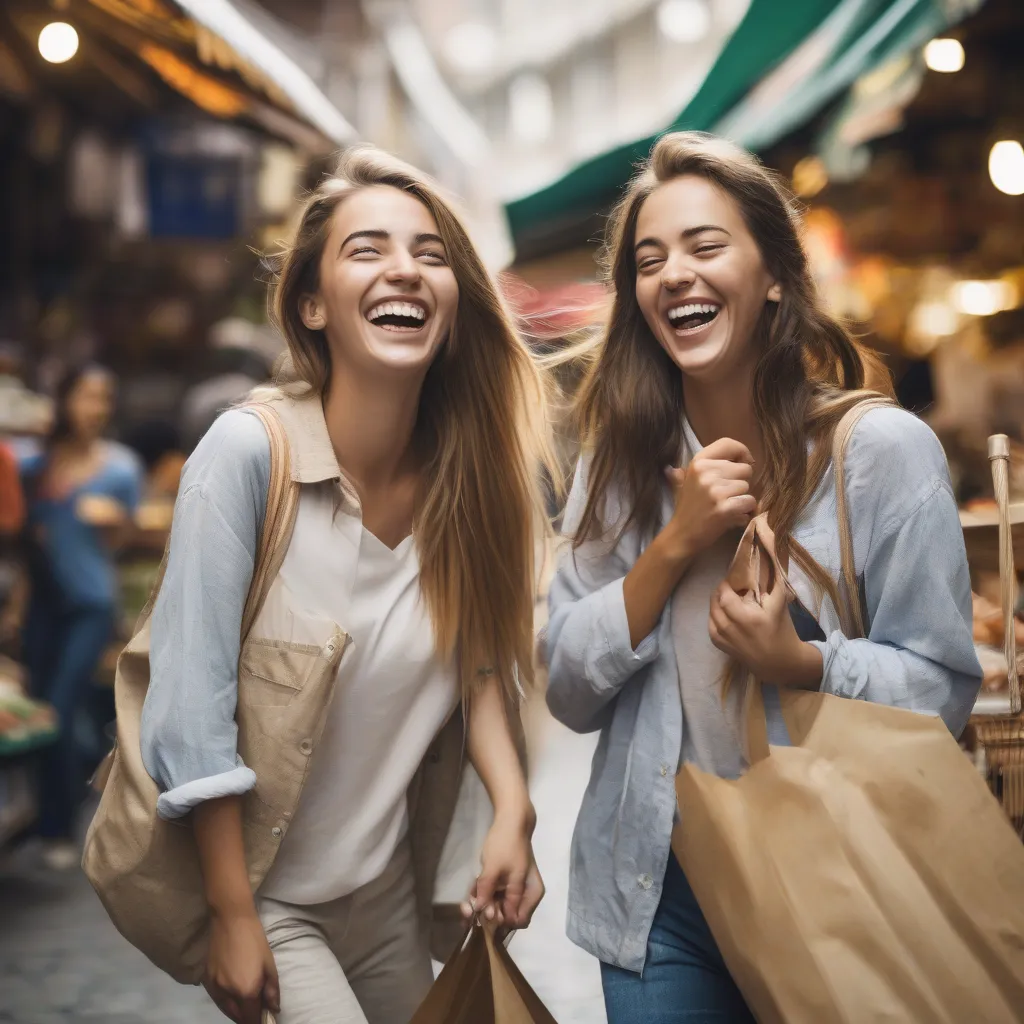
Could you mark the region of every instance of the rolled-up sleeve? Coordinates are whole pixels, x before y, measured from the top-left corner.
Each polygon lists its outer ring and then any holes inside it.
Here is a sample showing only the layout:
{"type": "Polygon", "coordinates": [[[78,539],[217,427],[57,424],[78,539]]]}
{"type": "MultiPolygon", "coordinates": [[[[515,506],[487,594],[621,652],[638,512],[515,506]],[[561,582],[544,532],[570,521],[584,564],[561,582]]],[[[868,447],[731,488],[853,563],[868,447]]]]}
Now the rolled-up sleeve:
{"type": "Polygon", "coordinates": [[[270,467],[269,441],[260,419],[241,410],[224,414],[208,432],[185,467],[174,514],[168,562],[151,620],[150,681],[142,716],[141,741],[144,765],[162,790],[157,811],[164,818],[180,817],[204,800],[243,793],[255,786],[255,774],[242,764],[237,752],[236,712],[241,618],[252,574],[265,507],[270,467]]]}
{"type": "MultiPolygon", "coordinates": [[[[589,732],[600,728],[604,720],[603,713],[626,682],[641,668],[657,659],[660,648],[657,629],[633,649],[623,594],[623,581],[637,554],[631,550],[637,543],[628,532],[615,543],[592,539],[564,550],[549,591],[549,621],[547,629],[548,682],[547,703],[554,717],[575,732],[589,732]]],[[[586,502],[586,467],[580,463],[564,516],[566,533],[572,536],[586,502]]]]}
{"type": "MultiPolygon", "coordinates": [[[[877,509],[871,530],[855,531],[854,542],[870,629],[866,639],[850,639],[837,631],[816,644],[824,659],[822,689],[840,696],[871,701],[941,716],[955,736],[960,734],[967,723],[980,687],[982,672],[973,646],[971,588],[962,528],[938,443],[923,424],[916,424],[898,459],[883,446],[852,479],[849,493],[852,521],[872,524],[871,516],[857,516],[858,504],[875,502],[890,489],[877,488],[877,480],[891,473],[906,483],[901,493],[914,496],[914,503],[892,514],[885,508],[877,509]],[[872,479],[876,496],[869,496],[872,479]]],[[[866,438],[870,452],[871,431],[866,438]]],[[[897,425],[906,430],[906,420],[897,425]]]]}

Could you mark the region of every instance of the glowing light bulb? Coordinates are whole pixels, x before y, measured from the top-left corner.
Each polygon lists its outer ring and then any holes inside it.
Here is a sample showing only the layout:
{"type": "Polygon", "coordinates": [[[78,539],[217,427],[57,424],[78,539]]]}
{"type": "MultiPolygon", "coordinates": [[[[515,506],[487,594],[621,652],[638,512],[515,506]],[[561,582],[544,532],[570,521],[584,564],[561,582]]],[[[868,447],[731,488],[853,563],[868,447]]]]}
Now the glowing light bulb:
{"type": "Polygon", "coordinates": [[[1024,194],[1024,149],[1017,140],[1003,140],[995,143],[990,152],[988,167],[991,180],[997,189],[1008,195],[1016,196],[1024,194]]]}
{"type": "Polygon", "coordinates": [[[694,43],[703,40],[709,33],[711,26],[711,16],[706,3],[701,0],[663,0],[657,11],[657,22],[660,30],[664,36],[674,42],[685,43],[694,43]]]}
{"type": "Polygon", "coordinates": [[[38,40],[38,48],[41,55],[48,63],[58,64],[67,62],[77,53],[79,46],[79,35],[73,26],[64,22],[53,22],[48,24],[41,30],[38,40]]]}
{"type": "Polygon", "coordinates": [[[977,316],[990,316],[1001,311],[1014,308],[1018,299],[1017,290],[1011,282],[1004,280],[967,280],[956,283],[952,290],[953,305],[961,313],[977,316]]]}
{"type": "Polygon", "coordinates": [[[806,198],[810,198],[816,195],[824,189],[828,183],[828,172],[824,163],[818,156],[809,156],[801,159],[794,167],[792,178],[793,188],[797,195],[806,198]]]}
{"type": "Polygon", "coordinates": [[[963,68],[965,61],[965,51],[960,41],[952,38],[937,38],[930,41],[924,48],[924,57],[926,65],[930,70],[942,73],[954,73],[959,71],[963,68]]]}

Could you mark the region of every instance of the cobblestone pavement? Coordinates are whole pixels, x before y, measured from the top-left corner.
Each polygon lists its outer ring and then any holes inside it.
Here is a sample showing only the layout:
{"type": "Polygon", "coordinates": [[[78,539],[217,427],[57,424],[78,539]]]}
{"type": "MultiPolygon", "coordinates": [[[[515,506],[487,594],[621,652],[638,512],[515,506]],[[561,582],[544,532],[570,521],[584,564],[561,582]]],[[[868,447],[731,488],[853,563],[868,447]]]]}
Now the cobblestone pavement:
{"type": "Polygon", "coordinates": [[[0,872],[0,1021],[24,1024],[211,1024],[223,1020],[201,989],[180,986],[154,968],[115,931],[84,876],[78,871],[58,875],[34,868],[33,850],[26,846],[0,872]]]}
{"type": "MultiPolygon", "coordinates": [[[[26,1024],[214,1024],[223,1020],[201,989],[180,986],[156,970],[115,932],[85,878],[78,871],[59,876],[35,867],[32,847],[25,847],[0,869],[0,1023],[26,1024]]],[[[567,732],[536,706],[529,715],[534,768],[532,786],[539,819],[534,849],[549,892],[530,929],[515,936],[509,949],[526,976],[561,1024],[603,1024],[605,1018],[596,961],[569,943],[564,934],[568,879],[568,847],[588,771],[594,740],[567,732]]]]}

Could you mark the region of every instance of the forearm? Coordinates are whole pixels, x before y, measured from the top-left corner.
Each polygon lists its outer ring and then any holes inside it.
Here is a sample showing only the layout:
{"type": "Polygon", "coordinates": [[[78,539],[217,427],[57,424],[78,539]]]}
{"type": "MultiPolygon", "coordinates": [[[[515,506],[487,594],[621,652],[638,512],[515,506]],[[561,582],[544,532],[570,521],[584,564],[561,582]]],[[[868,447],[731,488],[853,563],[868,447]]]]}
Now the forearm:
{"type": "Polygon", "coordinates": [[[495,811],[495,817],[522,816],[532,824],[534,813],[529,796],[525,777],[504,706],[504,700],[497,677],[492,676],[475,692],[470,703],[467,747],[470,760],[488,793],[495,811]]]}
{"type": "Polygon", "coordinates": [[[772,674],[776,677],[763,681],[795,689],[802,689],[815,691],[821,689],[824,664],[823,657],[819,649],[811,643],[798,640],[794,646],[788,660],[780,670],[772,674]]]}
{"type": "Polygon", "coordinates": [[[626,576],[622,587],[631,643],[634,650],[654,630],[669,599],[692,560],[692,556],[666,529],[659,533],[638,559],[626,576]]]}
{"type": "Polygon", "coordinates": [[[193,826],[203,877],[205,898],[212,915],[223,918],[246,916],[255,912],[255,904],[248,877],[244,850],[242,820],[242,802],[240,797],[233,796],[204,802],[193,811],[193,826]]]}

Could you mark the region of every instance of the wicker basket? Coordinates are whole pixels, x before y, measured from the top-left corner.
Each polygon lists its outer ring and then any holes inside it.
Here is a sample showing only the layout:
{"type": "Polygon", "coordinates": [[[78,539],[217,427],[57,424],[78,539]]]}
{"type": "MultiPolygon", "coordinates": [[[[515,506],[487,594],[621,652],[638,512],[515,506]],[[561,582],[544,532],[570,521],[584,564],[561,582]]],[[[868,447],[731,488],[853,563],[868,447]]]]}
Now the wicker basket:
{"type": "Polygon", "coordinates": [[[1016,582],[1009,499],[1009,441],[1005,435],[995,435],[989,439],[989,451],[999,517],[999,562],[1005,637],[1005,652],[1008,669],[1009,699],[986,714],[979,705],[970,722],[977,744],[984,750],[984,765],[989,786],[1006,811],[1018,833],[1024,839],[1024,717],[1021,713],[1021,696],[1014,625],[1014,614],[1016,582]]]}

